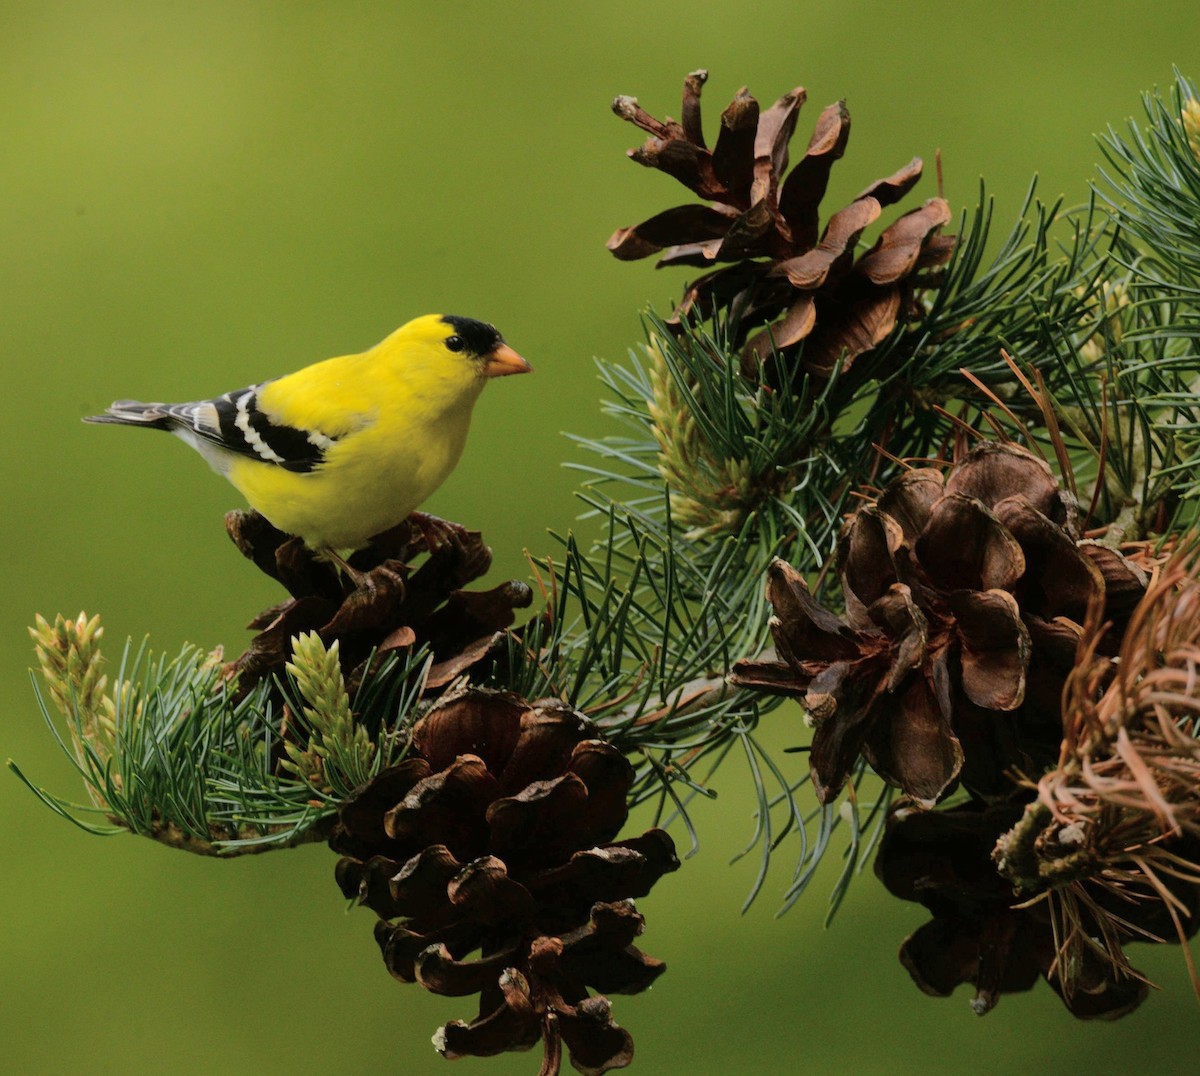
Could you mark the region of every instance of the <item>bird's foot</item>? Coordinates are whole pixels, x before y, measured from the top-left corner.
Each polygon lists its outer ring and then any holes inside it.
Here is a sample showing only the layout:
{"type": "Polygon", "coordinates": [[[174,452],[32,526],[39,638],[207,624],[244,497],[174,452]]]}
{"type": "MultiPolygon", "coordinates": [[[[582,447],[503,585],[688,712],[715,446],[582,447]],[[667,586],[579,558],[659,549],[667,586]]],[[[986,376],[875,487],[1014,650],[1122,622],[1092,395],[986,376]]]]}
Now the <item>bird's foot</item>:
{"type": "Polygon", "coordinates": [[[333,550],[325,550],[325,556],[352,585],[351,593],[358,601],[373,604],[382,600],[398,602],[404,600],[408,566],[401,561],[389,559],[367,570],[358,570],[333,550]]]}
{"type": "Polygon", "coordinates": [[[431,552],[445,545],[462,546],[471,532],[461,524],[419,511],[413,511],[407,518],[407,522],[417,528],[425,542],[427,549],[431,552]]]}
{"type": "Polygon", "coordinates": [[[353,585],[355,589],[370,589],[370,571],[361,571],[355,568],[344,558],[333,549],[324,549],[322,553],[322,559],[326,560],[334,566],[336,570],[346,577],[353,585]]]}
{"type": "Polygon", "coordinates": [[[387,561],[367,571],[359,571],[342,561],[339,565],[355,588],[346,595],[333,619],[322,630],[336,635],[346,631],[359,631],[375,627],[394,618],[398,609],[405,601],[407,594],[407,567],[398,561],[387,561]]]}

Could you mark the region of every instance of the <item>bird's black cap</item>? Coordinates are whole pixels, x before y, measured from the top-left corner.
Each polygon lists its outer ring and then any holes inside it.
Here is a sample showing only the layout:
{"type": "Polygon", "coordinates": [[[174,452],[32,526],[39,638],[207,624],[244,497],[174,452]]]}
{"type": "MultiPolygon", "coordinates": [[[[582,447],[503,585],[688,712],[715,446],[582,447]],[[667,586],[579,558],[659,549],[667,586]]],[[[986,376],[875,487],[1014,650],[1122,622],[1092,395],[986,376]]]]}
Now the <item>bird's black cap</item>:
{"type": "Polygon", "coordinates": [[[469,351],[473,354],[481,356],[490,354],[502,342],[502,336],[493,325],[471,318],[449,315],[444,315],[441,320],[449,325],[465,342],[469,351]]]}

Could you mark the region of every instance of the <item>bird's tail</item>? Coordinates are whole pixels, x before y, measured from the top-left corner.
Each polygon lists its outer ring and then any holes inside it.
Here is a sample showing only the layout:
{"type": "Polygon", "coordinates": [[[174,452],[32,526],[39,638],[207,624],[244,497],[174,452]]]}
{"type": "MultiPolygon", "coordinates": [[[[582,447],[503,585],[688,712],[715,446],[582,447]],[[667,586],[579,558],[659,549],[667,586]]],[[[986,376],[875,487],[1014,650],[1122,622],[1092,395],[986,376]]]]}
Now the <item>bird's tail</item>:
{"type": "Polygon", "coordinates": [[[148,403],[131,400],[120,400],[114,402],[103,414],[84,417],[83,421],[90,423],[105,424],[120,424],[161,429],[170,429],[173,424],[168,405],[161,403],[148,403]]]}

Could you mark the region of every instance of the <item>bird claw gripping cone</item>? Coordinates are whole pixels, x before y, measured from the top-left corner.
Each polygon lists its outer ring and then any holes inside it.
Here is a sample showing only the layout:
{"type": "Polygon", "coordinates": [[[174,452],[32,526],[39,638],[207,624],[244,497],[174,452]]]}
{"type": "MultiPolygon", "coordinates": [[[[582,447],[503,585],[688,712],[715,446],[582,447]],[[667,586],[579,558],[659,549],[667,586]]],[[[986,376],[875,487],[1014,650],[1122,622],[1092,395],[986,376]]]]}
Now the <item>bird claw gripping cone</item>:
{"type": "Polygon", "coordinates": [[[488,570],[492,555],[478,533],[447,522],[431,530],[426,519],[402,523],[350,557],[360,579],[347,579],[300,542],[278,530],[256,511],[232,511],[226,516],[227,533],[245,556],[287,589],[291,598],[255,616],[249,626],[258,631],[247,650],[226,667],[226,675],[237,679],[237,691],[244,696],[262,679],[281,674],[291,656],[291,640],[301,632],[316,631],[327,646],[338,640],[342,669],[352,690],[368,672],[368,660],[398,650],[429,644],[434,659],[424,686],[434,692],[458,676],[488,661],[499,634],[514,623],[517,609],[530,606],[533,592],[522,582],[510,581],[484,592],[461,589],[488,570]]]}

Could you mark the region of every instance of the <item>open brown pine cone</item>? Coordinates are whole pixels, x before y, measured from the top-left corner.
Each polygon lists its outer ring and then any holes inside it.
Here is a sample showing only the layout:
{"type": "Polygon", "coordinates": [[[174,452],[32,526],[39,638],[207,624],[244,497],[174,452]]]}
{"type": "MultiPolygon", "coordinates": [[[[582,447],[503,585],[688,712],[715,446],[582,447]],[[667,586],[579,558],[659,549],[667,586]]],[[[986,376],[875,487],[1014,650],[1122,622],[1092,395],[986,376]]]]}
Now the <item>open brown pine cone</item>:
{"type": "Polygon", "coordinates": [[[246,695],[259,681],[281,675],[292,656],[292,640],[303,632],[317,631],[327,648],[338,641],[341,666],[352,696],[367,671],[367,659],[428,645],[434,660],[424,684],[426,692],[436,692],[464,673],[486,669],[502,648],[500,633],[514,623],[516,610],[532,604],[530,586],[514,579],[484,592],[461,589],[488,571],[492,553],[476,531],[417,513],[351,556],[350,565],[362,575],[358,581],[346,577],[294,538],[277,529],[256,511],[228,512],[225,525],[231,538],[246,557],[285,587],[292,597],[258,614],[248,626],[258,632],[245,652],[226,666],[226,676],[236,679],[238,695],[246,695]]]}
{"type": "Polygon", "coordinates": [[[555,700],[528,702],[508,693],[471,689],[440,700],[413,728],[408,756],[363,787],[341,808],[330,846],[342,855],[336,874],[343,893],[370,907],[379,917],[376,933],[387,967],[396,978],[448,996],[479,994],[478,1016],[470,1022],[451,1021],[434,1039],[445,1057],[482,1056],[527,1048],[543,1040],[545,1074],[557,1073],[563,1042],[577,1070],[594,1074],[625,1066],[632,1059],[633,1039],[612,1020],[607,994],[642,992],[666,967],[632,945],[644,926],[632,899],[645,895],[663,874],[679,867],[671,839],[659,829],[620,842],[615,838],[627,818],[626,797],[634,778],[631,766],[582,714],[555,700]]]}
{"type": "Polygon", "coordinates": [[[837,566],[846,609],[844,619],[813,600],[801,574],[780,559],[772,563],[767,584],[775,658],[739,661],[732,678],[739,685],[799,698],[815,728],[809,762],[820,801],[835,799],[861,753],[880,776],[928,808],[960,781],[979,797],[1001,799],[1011,794],[1015,773],[1039,773],[1054,763],[1062,736],[1060,694],[1072,669],[1084,619],[1092,602],[1120,629],[1145,588],[1145,573],[1118,552],[1079,537],[1074,504],[1043,460],[1013,443],[982,443],[948,469],[918,468],[902,474],[848,520],[839,541],[837,566]]]}
{"type": "MultiPolygon", "coordinates": [[[[1118,893],[1098,870],[1093,877],[1077,879],[1076,899],[1065,916],[1052,890],[1034,901],[998,872],[992,854],[998,840],[1022,819],[1021,803],[988,806],[977,801],[930,812],[903,801],[893,806],[875,863],[876,873],[894,896],[924,904],[934,917],[903,942],[899,959],[925,993],[945,997],[963,982],[976,986],[972,1006],[981,1015],[993,1008],[1002,994],[1027,990],[1045,978],[1073,1014],[1082,1019],[1116,1019],[1135,1009],[1148,996],[1148,982],[1125,958],[1122,947],[1131,941],[1173,940],[1175,931],[1166,905],[1147,883],[1118,893]]],[[[1170,877],[1167,884],[1194,931],[1200,906],[1200,888],[1170,877]]]]}
{"type": "Polygon", "coordinates": [[[708,270],[689,286],[671,321],[690,315],[728,317],[735,347],[751,336],[742,362],[748,374],[775,351],[791,353],[803,345],[803,367],[821,378],[847,370],[858,356],[876,347],[901,323],[919,314],[918,292],[940,286],[938,271],[949,261],[956,240],[939,232],[952,219],[948,202],[937,196],[888,225],[868,252],[856,257],[858,240],[888,206],[898,201],[919,181],[923,166],[918,157],[890,176],[871,184],[820,228],[819,209],[834,162],[844,155],[851,119],[844,101],[828,106],[820,115],[804,155],[790,171],[788,146],[807,92],[798,86],[764,111],[744,87],[722,114],[716,146],[708,149],[701,124],[700,96],[708,72],[691,72],[684,81],[681,122],[654,119],[631,97],[617,97],[612,106],[617,115],[648,132],[648,140],[628,155],[637,162],[672,176],[709,204],[676,205],[634,226],[618,229],[607,242],[611,253],[624,261],[662,254],[657,266],[684,265],[708,270]]]}
{"type": "MultiPolygon", "coordinates": [[[[998,840],[993,855],[999,873],[1024,900],[1039,899],[1053,906],[1059,927],[1058,965],[1069,971],[1087,961],[1107,961],[1117,973],[1129,973],[1121,944],[1130,936],[1130,921],[1152,939],[1184,942],[1200,928],[1200,703],[1194,686],[1200,666],[1200,546],[1192,535],[1156,563],[1152,583],[1119,634],[1108,624],[1098,603],[1089,611],[1075,667],[1063,694],[1064,733],[1059,760],[1036,781],[1036,796],[998,840]]],[[[1200,994],[1200,983],[1193,968],[1193,984],[1200,994]]]]}

